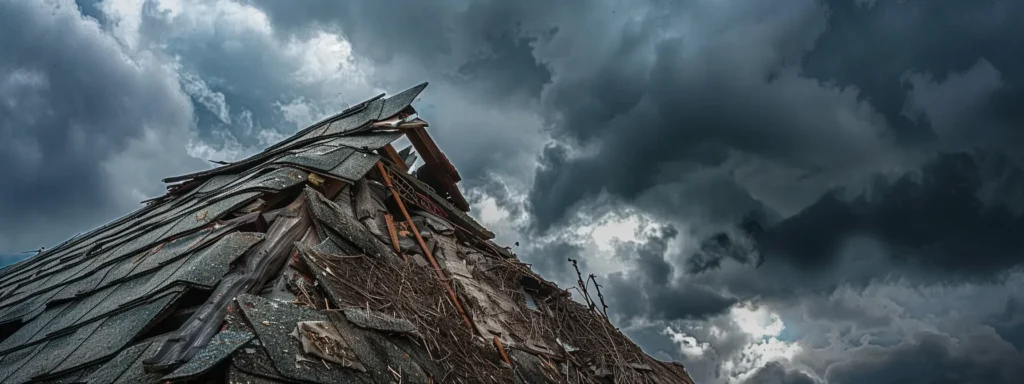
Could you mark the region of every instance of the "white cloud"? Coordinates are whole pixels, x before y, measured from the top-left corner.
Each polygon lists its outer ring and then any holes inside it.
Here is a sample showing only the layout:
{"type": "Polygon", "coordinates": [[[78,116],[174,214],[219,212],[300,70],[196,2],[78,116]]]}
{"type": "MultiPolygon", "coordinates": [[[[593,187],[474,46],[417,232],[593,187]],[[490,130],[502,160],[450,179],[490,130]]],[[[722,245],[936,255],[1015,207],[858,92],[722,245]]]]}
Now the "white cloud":
{"type": "Polygon", "coordinates": [[[222,122],[226,124],[231,124],[231,119],[229,109],[223,93],[213,91],[200,76],[192,73],[180,73],[180,80],[184,91],[192,97],[197,102],[218,118],[222,122]]]}
{"type": "Polygon", "coordinates": [[[608,214],[591,226],[580,227],[580,231],[585,232],[589,232],[590,238],[597,244],[598,248],[604,251],[610,251],[614,250],[614,242],[635,242],[639,240],[637,236],[643,229],[641,226],[641,220],[637,214],[628,214],[624,215],[616,214],[608,214]]]}
{"type": "Polygon", "coordinates": [[[362,65],[353,54],[351,44],[346,40],[337,34],[320,31],[309,39],[289,41],[284,47],[284,53],[298,60],[302,64],[294,74],[296,80],[311,84],[321,83],[325,81],[336,82],[346,82],[350,86],[354,84],[366,86],[369,75],[372,75],[372,67],[362,65]]]}
{"type": "Polygon", "coordinates": [[[97,4],[100,10],[110,19],[112,34],[117,40],[120,43],[130,50],[138,50],[141,37],[139,30],[142,24],[142,15],[144,2],[137,0],[106,0],[97,4]]]}
{"type": "Polygon", "coordinates": [[[236,161],[247,157],[259,152],[263,148],[248,147],[241,144],[238,141],[231,133],[225,130],[216,130],[212,132],[212,136],[217,139],[216,144],[200,139],[194,134],[187,142],[185,149],[189,156],[201,160],[232,161],[236,161]]]}
{"type": "Polygon", "coordinates": [[[736,306],[731,309],[729,315],[732,320],[736,323],[740,330],[757,339],[771,337],[779,336],[785,327],[783,322],[777,313],[772,312],[763,306],[751,307],[753,306],[736,306]]]}
{"type": "Polygon", "coordinates": [[[273,29],[268,16],[260,10],[252,6],[233,1],[181,0],[159,0],[158,9],[163,12],[173,23],[175,27],[170,31],[174,36],[183,37],[191,35],[211,36],[221,34],[236,36],[249,33],[250,38],[267,39],[273,35],[273,29]]]}
{"type": "Polygon", "coordinates": [[[670,327],[665,327],[664,334],[668,335],[673,342],[679,345],[680,351],[685,357],[692,359],[700,359],[710,348],[710,344],[706,342],[700,342],[694,337],[683,332],[679,332],[670,327]]]}

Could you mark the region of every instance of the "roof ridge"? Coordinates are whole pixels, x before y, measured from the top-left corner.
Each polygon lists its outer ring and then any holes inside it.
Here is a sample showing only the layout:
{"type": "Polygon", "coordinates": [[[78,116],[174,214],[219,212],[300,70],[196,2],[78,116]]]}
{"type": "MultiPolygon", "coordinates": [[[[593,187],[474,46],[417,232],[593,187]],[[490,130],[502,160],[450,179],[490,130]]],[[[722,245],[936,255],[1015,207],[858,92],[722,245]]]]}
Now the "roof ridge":
{"type": "Polygon", "coordinates": [[[250,165],[292,148],[310,143],[325,137],[341,136],[346,133],[357,132],[376,121],[385,120],[396,115],[411,104],[414,99],[425,89],[428,83],[424,82],[383,100],[383,93],[346,109],[339,113],[319,121],[299,131],[285,139],[245,159],[208,170],[164,178],[164,182],[170,183],[211,176],[219,173],[237,169],[237,165],[250,165]],[[348,128],[335,132],[329,132],[332,124],[340,121],[349,119],[356,120],[341,124],[348,128]],[[315,132],[319,128],[324,128],[323,132],[315,132]]]}

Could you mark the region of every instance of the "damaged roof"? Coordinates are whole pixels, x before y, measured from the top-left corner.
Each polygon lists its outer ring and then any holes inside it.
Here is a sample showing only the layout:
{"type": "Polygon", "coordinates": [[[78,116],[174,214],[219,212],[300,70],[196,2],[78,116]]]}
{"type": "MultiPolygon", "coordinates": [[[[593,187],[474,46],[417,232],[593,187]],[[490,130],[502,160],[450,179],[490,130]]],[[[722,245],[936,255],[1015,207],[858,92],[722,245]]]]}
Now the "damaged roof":
{"type": "Polygon", "coordinates": [[[0,382],[122,383],[213,382],[306,383],[576,383],[693,383],[681,364],[652,359],[614,327],[587,293],[578,303],[569,293],[537,275],[468,214],[470,206],[457,185],[462,177],[428,134],[411,103],[427,87],[425,83],[390,97],[377,96],[317,123],[251,157],[205,171],[167,178],[167,194],[148,200],[139,210],[0,271],[0,382]],[[391,143],[405,136],[412,146],[398,151],[391,143]]]}

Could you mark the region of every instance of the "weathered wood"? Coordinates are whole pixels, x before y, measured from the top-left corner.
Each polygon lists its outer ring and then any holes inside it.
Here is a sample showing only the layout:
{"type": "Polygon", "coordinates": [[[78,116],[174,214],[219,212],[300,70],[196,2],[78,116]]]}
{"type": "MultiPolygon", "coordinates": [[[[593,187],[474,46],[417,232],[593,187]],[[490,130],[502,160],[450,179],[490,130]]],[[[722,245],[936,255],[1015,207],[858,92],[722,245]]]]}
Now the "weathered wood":
{"type": "Polygon", "coordinates": [[[368,218],[375,218],[378,213],[366,178],[362,178],[355,183],[354,190],[353,202],[356,219],[361,220],[368,218]]]}
{"type": "Polygon", "coordinates": [[[394,221],[392,214],[386,213],[384,216],[389,236],[396,253],[401,253],[401,248],[399,243],[397,230],[394,221]]]}
{"type": "Polygon", "coordinates": [[[301,239],[311,224],[306,207],[305,196],[301,195],[281,213],[268,230],[265,240],[247,253],[241,264],[235,266],[223,278],[210,297],[194,315],[180,328],[176,334],[164,342],[155,355],[142,361],[146,370],[152,372],[165,371],[189,360],[200,349],[208,343],[211,337],[219,331],[228,306],[235,297],[242,293],[255,293],[284,266],[293,252],[294,243],[301,239]]]}
{"type": "Polygon", "coordinates": [[[388,144],[382,148],[384,156],[390,160],[394,164],[395,168],[403,172],[408,172],[409,168],[403,159],[391,144],[388,144]]]}
{"type": "Polygon", "coordinates": [[[461,181],[461,176],[432,139],[423,127],[417,127],[406,131],[406,136],[424,161],[424,166],[436,183],[436,187],[448,195],[454,206],[466,213],[470,210],[469,204],[455,183],[461,181]]]}

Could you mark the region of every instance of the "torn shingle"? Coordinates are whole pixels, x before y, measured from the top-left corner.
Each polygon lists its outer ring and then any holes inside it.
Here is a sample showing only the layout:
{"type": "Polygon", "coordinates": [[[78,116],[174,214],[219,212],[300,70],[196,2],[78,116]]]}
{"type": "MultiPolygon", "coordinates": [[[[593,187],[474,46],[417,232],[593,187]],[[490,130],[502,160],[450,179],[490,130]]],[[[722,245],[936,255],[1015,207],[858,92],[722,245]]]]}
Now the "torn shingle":
{"type": "Polygon", "coordinates": [[[220,332],[211,339],[209,343],[205,346],[185,364],[179,367],[169,375],[162,377],[163,380],[176,381],[200,375],[207,372],[220,362],[228,358],[231,354],[244,345],[255,336],[251,333],[247,332],[231,331],[226,330],[220,332]]]}

